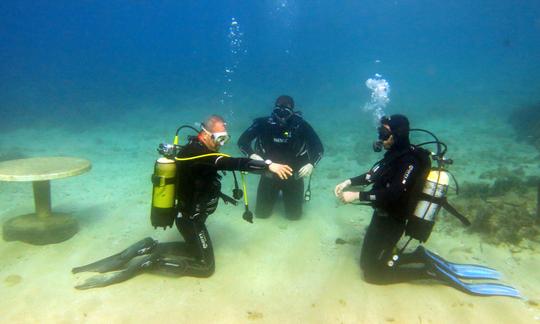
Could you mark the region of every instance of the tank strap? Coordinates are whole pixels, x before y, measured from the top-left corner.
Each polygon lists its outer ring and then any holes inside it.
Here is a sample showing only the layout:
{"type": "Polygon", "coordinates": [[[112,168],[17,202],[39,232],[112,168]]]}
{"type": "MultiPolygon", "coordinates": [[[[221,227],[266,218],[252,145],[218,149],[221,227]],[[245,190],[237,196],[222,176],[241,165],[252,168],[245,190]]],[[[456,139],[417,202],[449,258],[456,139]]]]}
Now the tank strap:
{"type": "Polygon", "coordinates": [[[176,178],[168,178],[161,176],[159,176],[152,174],[151,179],[152,184],[156,186],[164,186],[166,185],[175,184],[176,178]]]}
{"type": "Polygon", "coordinates": [[[442,198],[440,198],[434,197],[424,193],[420,193],[420,198],[421,200],[425,200],[429,202],[434,203],[439,205],[449,212],[451,215],[455,217],[461,221],[463,225],[468,226],[472,225],[471,224],[471,223],[465,216],[460,213],[447,201],[446,197],[442,198]]]}

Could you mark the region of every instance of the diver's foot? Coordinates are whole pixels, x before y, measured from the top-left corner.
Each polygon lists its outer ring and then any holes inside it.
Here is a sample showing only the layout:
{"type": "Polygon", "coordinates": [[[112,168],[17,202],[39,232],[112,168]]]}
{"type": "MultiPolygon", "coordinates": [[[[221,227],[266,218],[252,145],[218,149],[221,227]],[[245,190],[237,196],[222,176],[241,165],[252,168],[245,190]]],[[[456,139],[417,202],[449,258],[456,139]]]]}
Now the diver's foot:
{"type": "Polygon", "coordinates": [[[86,265],[79,267],[72,268],[72,273],[87,272],[87,271],[104,273],[105,272],[117,270],[121,269],[125,264],[135,257],[140,255],[149,254],[156,246],[158,242],[150,237],[141,240],[130,246],[122,252],[86,265]]]}

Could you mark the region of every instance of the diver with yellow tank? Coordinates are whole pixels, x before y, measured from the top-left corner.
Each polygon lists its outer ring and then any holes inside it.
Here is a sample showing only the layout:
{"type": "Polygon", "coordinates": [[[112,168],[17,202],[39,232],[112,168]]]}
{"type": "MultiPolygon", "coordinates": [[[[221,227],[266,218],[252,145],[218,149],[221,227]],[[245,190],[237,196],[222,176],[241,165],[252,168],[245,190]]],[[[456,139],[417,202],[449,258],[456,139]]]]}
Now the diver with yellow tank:
{"type": "Polygon", "coordinates": [[[407,117],[398,114],[387,117],[382,117],[378,129],[379,139],[373,145],[374,151],[379,152],[384,148],[387,152],[367,173],[344,181],[335,187],[335,194],[342,202],[366,204],[375,208],[363,242],[360,260],[365,282],[382,285],[421,279],[436,279],[467,293],[483,296],[498,296],[521,297],[515,288],[497,283],[475,283],[467,281],[478,279],[499,280],[502,274],[493,269],[479,265],[450,263],[421,245],[413,252],[405,253],[405,249],[413,238],[424,243],[429,238],[438,212],[442,207],[466,225],[470,225],[469,221],[447,202],[446,196],[452,176],[445,167],[453,161],[444,157],[447,148],[433,133],[420,129],[410,129],[407,117]],[[409,131],[419,131],[427,133],[433,137],[433,141],[412,145],[409,140],[409,131]],[[349,186],[372,186],[368,191],[345,191],[349,186]],[[410,238],[401,249],[396,246],[404,233],[410,238]],[[435,144],[438,151],[433,154],[420,146],[435,144]],[[431,158],[437,163],[437,167],[431,168],[431,158]]]}
{"type": "Polygon", "coordinates": [[[209,277],[214,273],[215,265],[212,243],[205,224],[207,217],[215,212],[220,198],[229,203],[234,203],[243,196],[245,208],[244,219],[251,222],[252,216],[248,208],[243,172],[241,173],[244,190],[239,189],[234,173],[236,187],[231,198],[221,192],[221,176],[217,171],[271,172],[284,180],[293,174],[290,166],[274,163],[270,160],[262,161],[245,158],[235,158],[219,152],[220,148],[229,141],[229,137],[224,119],[217,115],[212,115],[202,123],[201,128],[197,135],[189,137],[186,145],[178,146],[178,133],[183,127],[178,129],[173,145],[163,143],[157,150],[164,156],[156,161],[152,178],[153,188],[152,199],[151,220],[152,226],[167,228],[175,222],[184,242],[160,243],[149,237],[138,242],[119,253],[88,265],[72,269],[73,273],[88,271],[104,273],[114,271],[112,274],[94,276],[75,288],[84,289],[106,286],[124,281],[145,270],[155,271],[180,276],[209,277]]]}

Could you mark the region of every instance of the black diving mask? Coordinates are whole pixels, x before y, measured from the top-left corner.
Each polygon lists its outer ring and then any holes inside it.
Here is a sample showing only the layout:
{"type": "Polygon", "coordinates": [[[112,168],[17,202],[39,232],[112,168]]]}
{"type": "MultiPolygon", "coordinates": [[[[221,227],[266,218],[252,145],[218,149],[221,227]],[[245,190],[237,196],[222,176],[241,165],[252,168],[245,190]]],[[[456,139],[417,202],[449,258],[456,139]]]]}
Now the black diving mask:
{"type": "Polygon", "coordinates": [[[272,114],[281,124],[285,124],[292,116],[295,113],[289,107],[283,106],[276,106],[272,114]]]}
{"type": "Polygon", "coordinates": [[[381,126],[377,128],[378,134],[378,140],[373,143],[373,150],[376,152],[381,152],[383,147],[383,142],[389,139],[392,134],[392,132],[387,128],[383,126],[381,126]]]}
{"type": "Polygon", "coordinates": [[[381,126],[377,128],[378,134],[378,138],[379,140],[384,141],[388,140],[392,134],[392,132],[387,128],[383,126],[381,126]]]}

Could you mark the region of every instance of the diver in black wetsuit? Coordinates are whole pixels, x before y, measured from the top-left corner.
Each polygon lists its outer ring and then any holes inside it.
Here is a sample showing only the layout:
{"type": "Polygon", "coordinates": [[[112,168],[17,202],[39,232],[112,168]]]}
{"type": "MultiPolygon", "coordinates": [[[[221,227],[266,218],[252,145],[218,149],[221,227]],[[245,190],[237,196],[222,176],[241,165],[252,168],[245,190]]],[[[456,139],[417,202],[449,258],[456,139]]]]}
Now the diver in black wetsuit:
{"type": "MultiPolygon", "coordinates": [[[[422,149],[410,145],[409,138],[409,121],[404,115],[394,115],[389,118],[383,117],[379,131],[378,151],[383,146],[387,151],[384,156],[369,172],[347,180],[336,186],[335,193],[343,202],[350,203],[355,201],[368,202],[375,209],[363,243],[360,262],[364,275],[365,280],[370,283],[385,284],[429,277],[424,268],[413,268],[389,267],[388,263],[396,253],[396,245],[404,233],[408,214],[413,212],[415,205],[411,202],[418,201],[414,195],[418,196],[431,165],[429,153],[422,149]],[[349,186],[360,186],[373,184],[371,190],[360,192],[342,191],[349,186]]],[[[400,258],[400,264],[404,264],[408,259],[408,254],[402,254],[400,258]]],[[[412,261],[419,262],[418,258],[414,257],[412,261]]]]}
{"type": "MultiPolygon", "coordinates": [[[[478,279],[497,280],[501,278],[501,274],[496,270],[480,265],[451,263],[420,245],[412,252],[404,254],[404,249],[413,237],[421,242],[426,242],[433,225],[428,225],[425,218],[419,219],[415,209],[420,199],[439,205],[458,218],[466,225],[471,225],[466,218],[458,212],[444,199],[429,196],[426,192],[427,188],[433,188],[435,192],[442,192],[438,179],[435,183],[427,184],[426,180],[431,172],[431,153],[417,146],[411,145],[409,141],[409,120],[401,114],[381,118],[381,125],[378,129],[380,139],[374,145],[375,152],[387,149],[383,159],[376,163],[369,172],[344,181],[335,187],[335,195],[344,203],[361,202],[373,206],[374,212],[365,236],[361,252],[360,263],[366,282],[383,285],[421,279],[436,279],[464,292],[479,296],[506,296],[520,298],[520,292],[513,287],[497,283],[469,283],[461,279],[474,280],[478,279]],[[343,190],[350,186],[365,186],[372,185],[371,190],[356,192],[343,190]],[[396,245],[404,233],[411,238],[400,250],[396,245]]],[[[433,156],[438,162],[437,173],[445,170],[440,161],[446,161],[443,154],[439,152],[433,156]]],[[[415,129],[432,134],[436,142],[425,142],[443,145],[433,134],[424,130],[415,129]]]]}
{"type": "Polygon", "coordinates": [[[213,115],[204,122],[201,130],[197,137],[192,137],[187,145],[180,150],[177,161],[178,176],[177,197],[179,214],[176,219],[176,225],[185,242],[160,243],[150,238],[146,238],[136,243],[120,253],[88,265],[72,269],[73,273],[88,271],[106,272],[116,270],[121,270],[111,275],[99,276],[91,278],[75,288],[84,289],[106,286],[129,279],[144,269],[167,273],[181,276],[210,277],[214,272],[215,268],[213,248],[205,223],[208,216],[215,212],[220,197],[222,197],[219,170],[258,171],[269,171],[281,179],[287,179],[292,173],[292,169],[288,166],[268,161],[260,161],[247,158],[235,158],[215,154],[229,138],[225,128],[226,124],[220,116],[213,115]],[[143,257],[134,260],[138,255],[143,257]],[[210,156],[199,157],[206,154],[210,156]]]}
{"type": "MultiPolygon", "coordinates": [[[[286,217],[295,220],[300,219],[302,212],[302,204],[304,200],[304,178],[310,178],[313,170],[322,157],[323,153],[323,146],[318,136],[310,125],[301,117],[299,113],[294,111],[294,99],[289,96],[283,95],[277,98],[273,112],[270,117],[256,118],[253,123],[241,136],[238,141],[239,148],[248,156],[254,159],[261,160],[268,159],[291,166],[295,172],[293,177],[286,180],[278,179],[273,175],[263,174],[260,179],[257,194],[257,200],[255,213],[257,217],[266,218],[270,216],[280,191],[282,192],[286,217]]],[[[309,184],[305,199],[309,200],[309,184]]]]}

